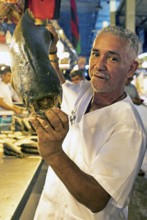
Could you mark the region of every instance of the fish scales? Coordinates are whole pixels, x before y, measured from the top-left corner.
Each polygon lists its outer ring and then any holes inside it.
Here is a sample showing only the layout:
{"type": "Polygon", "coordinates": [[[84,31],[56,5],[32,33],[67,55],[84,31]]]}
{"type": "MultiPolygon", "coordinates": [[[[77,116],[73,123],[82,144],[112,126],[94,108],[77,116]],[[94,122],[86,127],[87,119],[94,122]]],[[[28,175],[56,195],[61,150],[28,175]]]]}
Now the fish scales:
{"type": "Polygon", "coordinates": [[[44,25],[35,25],[35,21],[30,15],[27,9],[19,22],[16,27],[14,31],[13,37],[10,48],[11,60],[12,80],[12,84],[14,88],[18,95],[22,100],[29,112],[35,112],[39,113],[43,112],[47,109],[53,107],[54,105],[58,105],[59,101],[61,98],[62,91],[59,79],[55,70],[51,64],[48,57],[48,53],[51,45],[52,39],[52,35],[44,25]]]}

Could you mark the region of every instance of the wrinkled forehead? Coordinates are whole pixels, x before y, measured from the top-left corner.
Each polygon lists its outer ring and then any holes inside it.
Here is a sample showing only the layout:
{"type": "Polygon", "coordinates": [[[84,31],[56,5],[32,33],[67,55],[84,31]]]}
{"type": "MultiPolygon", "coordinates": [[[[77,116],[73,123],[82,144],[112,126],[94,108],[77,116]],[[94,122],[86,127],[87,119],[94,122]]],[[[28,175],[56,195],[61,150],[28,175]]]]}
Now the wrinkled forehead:
{"type": "Polygon", "coordinates": [[[102,51],[112,51],[117,52],[123,55],[129,56],[131,59],[135,59],[136,57],[136,55],[134,51],[130,46],[126,39],[123,38],[117,35],[113,34],[109,32],[105,32],[100,34],[95,38],[93,45],[93,48],[91,49],[96,49],[102,51]]]}

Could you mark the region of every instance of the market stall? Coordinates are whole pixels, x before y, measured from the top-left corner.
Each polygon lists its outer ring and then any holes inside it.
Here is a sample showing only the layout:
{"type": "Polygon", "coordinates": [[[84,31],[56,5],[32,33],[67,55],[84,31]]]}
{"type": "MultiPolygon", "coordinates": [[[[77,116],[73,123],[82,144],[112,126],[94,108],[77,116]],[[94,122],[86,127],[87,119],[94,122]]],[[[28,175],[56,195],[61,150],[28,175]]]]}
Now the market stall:
{"type": "Polygon", "coordinates": [[[35,209],[37,205],[40,194],[44,181],[45,174],[46,170],[44,167],[44,163],[40,157],[29,156],[22,159],[13,157],[0,157],[0,164],[1,162],[0,170],[0,174],[1,178],[0,183],[0,201],[1,199],[0,208],[0,219],[6,220],[15,219],[27,219],[27,220],[31,219],[34,214],[35,209]],[[33,202],[29,208],[30,209],[26,208],[27,204],[33,195],[33,202]]]}
{"type": "Polygon", "coordinates": [[[14,220],[18,219],[31,220],[33,217],[40,195],[43,186],[47,168],[46,165],[40,156],[38,152],[37,145],[37,137],[35,132],[32,128],[25,114],[20,116],[16,115],[4,114],[0,116],[1,120],[0,127],[0,174],[1,178],[0,183],[0,201],[1,199],[0,208],[0,219],[7,220],[14,219],[14,220]],[[33,202],[29,202],[33,200],[33,202]]]}

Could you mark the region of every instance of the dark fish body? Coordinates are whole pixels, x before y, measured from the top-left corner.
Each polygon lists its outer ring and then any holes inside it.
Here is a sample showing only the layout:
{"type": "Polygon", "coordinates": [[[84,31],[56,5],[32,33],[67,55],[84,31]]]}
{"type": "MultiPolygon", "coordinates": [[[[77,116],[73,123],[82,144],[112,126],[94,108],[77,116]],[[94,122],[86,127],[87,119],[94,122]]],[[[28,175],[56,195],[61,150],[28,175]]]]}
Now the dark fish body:
{"type": "Polygon", "coordinates": [[[14,88],[18,95],[22,100],[29,112],[35,112],[39,113],[43,112],[47,109],[59,104],[58,103],[62,93],[60,82],[55,70],[52,66],[49,60],[48,55],[49,50],[52,40],[52,36],[50,32],[45,27],[45,25],[35,25],[35,21],[30,15],[28,11],[25,12],[15,29],[10,49],[11,59],[12,80],[12,84],[14,88]]]}

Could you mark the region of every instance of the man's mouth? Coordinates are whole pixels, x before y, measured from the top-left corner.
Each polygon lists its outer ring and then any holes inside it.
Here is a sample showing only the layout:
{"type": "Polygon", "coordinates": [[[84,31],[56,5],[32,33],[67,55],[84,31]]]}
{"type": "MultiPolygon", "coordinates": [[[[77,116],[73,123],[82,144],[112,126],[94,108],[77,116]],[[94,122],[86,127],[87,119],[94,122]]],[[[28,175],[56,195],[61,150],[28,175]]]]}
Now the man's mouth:
{"type": "Polygon", "coordinates": [[[107,75],[95,73],[91,76],[93,76],[100,79],[107,80],[109,79],[109,76],[107,75]]]}

